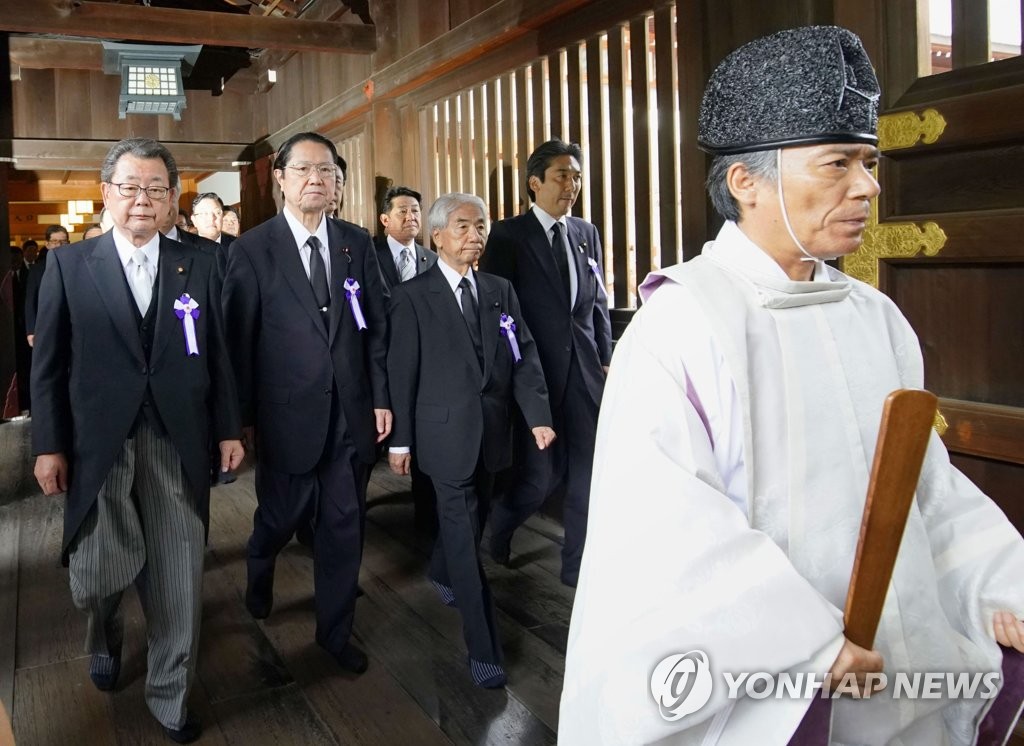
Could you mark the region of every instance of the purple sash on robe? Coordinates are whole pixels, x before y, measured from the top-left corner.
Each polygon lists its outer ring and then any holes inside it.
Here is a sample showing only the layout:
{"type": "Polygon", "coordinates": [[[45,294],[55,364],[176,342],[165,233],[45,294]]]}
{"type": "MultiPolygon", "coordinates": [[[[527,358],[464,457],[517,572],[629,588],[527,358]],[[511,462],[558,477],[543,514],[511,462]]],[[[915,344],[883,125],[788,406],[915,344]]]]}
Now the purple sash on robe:
{"type": "MultiPolygon", "coordinates": [[[[1012,649],[1002,648],[1003,654],[1002,666],[1003,686],[978,729],[977,746],[1003,746],[1007,741],[1024,707],[1024,654],[1012,649]]],[[[789,742],[789,746],[828,746],[831,727],[831,699],[823,699],[816,697],[789,742]]]]}

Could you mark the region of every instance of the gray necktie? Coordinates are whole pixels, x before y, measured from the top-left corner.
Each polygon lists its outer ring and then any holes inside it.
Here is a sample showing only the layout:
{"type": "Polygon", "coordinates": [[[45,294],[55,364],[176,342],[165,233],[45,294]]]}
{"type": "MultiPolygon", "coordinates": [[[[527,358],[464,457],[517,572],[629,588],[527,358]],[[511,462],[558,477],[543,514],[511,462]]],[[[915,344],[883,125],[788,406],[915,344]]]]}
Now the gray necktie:
{"type": "Polygon", "coordinates": [[[152,300],[153,288],[153,278],[149,271],[145,252],[139,247],[132,255],[128,276],[130,288],[140,312],[144,317],[152,300]]]}
{"type": "Polygon", "coordinates": [[[412,251],[409,247],[404,247],[401,252],[398,268],[401,282],[405,282],[416,275],[416,269],[412,251]]]}

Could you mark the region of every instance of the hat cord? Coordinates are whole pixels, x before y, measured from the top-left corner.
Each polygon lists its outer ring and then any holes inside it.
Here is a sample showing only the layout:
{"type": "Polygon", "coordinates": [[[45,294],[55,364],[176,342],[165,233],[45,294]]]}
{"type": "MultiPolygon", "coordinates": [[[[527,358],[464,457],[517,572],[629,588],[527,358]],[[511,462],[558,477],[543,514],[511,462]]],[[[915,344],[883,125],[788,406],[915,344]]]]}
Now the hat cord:
{"type": "Polygon", "coordinates": [[[780,147],[776,150],[777,156],[776,162],[777,178],[777,188],[779,201],[784,224],[792,240],[804,256],[800,257],[800,261],[809,261],[816,262],[821,259],[813,255],[805,249],[793,230],[789,220],[784,198],[783,191],[782,153],[784,149],[780,147]]]}

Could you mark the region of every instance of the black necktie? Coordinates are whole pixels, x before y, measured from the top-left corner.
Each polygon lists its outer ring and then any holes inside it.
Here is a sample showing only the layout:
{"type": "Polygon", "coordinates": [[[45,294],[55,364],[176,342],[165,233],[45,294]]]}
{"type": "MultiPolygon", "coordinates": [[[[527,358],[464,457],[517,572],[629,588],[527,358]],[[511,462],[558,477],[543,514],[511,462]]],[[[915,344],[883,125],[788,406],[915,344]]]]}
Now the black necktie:
{"type": "Polygon", "coordinates": [[[483,369],[481,332],[476,300],[473,295],[472,287],[467,277],[463,277],[458,284],[461,291],[461,307],[481,368],[483,369]]]}
{"type": "Polygon", "coordinates": [[[320,253],[321,244],[318,238],[311,235],[307,240],[306,244],[310,247],[310,281],[316,303],[322,313],[330,306],[330,295],[325,264],[320,253]]]}
{"type": "Polygon", "coordinates": [[[553,239],[552,242],[552,247],[556,264],[566,293],[566,299],[571,301],[571,288],[568,261],[565,248],[565,242],[563,236],[563,227],[560,222],[556,222],[552,228],[553,239]]]}

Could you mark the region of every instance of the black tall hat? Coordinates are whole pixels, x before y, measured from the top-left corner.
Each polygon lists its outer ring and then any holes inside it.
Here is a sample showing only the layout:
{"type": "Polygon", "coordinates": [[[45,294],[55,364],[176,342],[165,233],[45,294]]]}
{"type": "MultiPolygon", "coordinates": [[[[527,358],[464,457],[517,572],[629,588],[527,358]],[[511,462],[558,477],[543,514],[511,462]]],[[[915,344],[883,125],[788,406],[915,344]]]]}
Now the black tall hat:
{"type": "Polygon", "coordinates": [[[716,154],[731,154],[810,144],[844,142],[877,145],[878,106],[880,89],[870,61],[859,38],[849,30],[832,26],[814,26],[787,30],[750,42],[729,54],[713,72],[704,93],[699,119],[698,145],[704,150],[716,154]]]}

